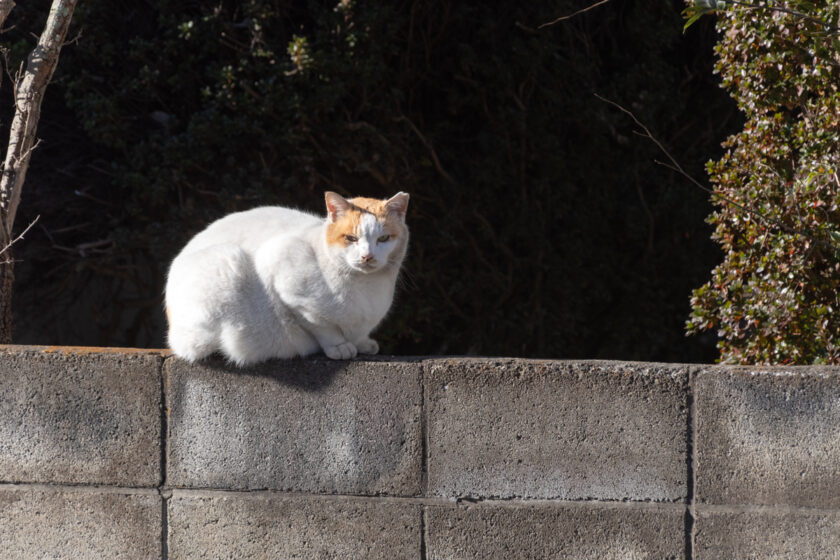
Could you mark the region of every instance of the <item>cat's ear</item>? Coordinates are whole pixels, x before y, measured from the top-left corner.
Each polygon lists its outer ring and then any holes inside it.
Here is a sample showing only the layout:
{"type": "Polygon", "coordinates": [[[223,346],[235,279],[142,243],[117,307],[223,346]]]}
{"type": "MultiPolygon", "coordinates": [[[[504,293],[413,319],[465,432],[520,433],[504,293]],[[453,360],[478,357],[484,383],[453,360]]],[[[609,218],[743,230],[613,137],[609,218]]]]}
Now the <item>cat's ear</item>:
{"type": "Polygon", "coordinates": [[[388,199],[385,203],[385,208],[390,212],[396,213],[404,221],[409,199],[409,193],[401,192],[388,199]]]}
{"type": "Polygon", "coordinates": [[[328,221],[333,224],[336,221],[352,207],[351,203],[335,192],[327,191],[325,194],[325,199],[328,215],[328,221]]]}

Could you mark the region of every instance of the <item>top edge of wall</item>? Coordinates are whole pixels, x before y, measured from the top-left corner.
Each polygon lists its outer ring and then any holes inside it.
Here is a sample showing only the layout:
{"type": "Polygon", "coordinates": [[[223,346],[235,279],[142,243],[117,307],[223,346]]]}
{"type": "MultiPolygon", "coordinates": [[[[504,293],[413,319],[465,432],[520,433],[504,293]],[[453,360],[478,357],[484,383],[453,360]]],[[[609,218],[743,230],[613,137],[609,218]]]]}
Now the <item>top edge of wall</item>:
{"type": "MultiPolygon", "coordinates": [[[[465,362],[515,362],[539,364],[543,363],[596,364],[614,365],[618,364],[656,366],[713,367],[715,364],[701,364],[654,362],[605,359],[526,358],[509,356],[445,355],[392,355],[382,354],[359,356],[352,361],[386,362],[390,361],[411,362],[419,362],[423,361],[460,363],[465,362]]],[[[178,359],[169,348],[102,347],[96,346],[30,345],[8,344],[0,344],[0,354],[32,352],[53,353],[72,355],[107,354],[149,354],[178,359]]],[[[318,354],[304,358],[307,360],[329,361],[325,356],[318,354]]],[[[289,361],[280,359],[271,361],[289,361]]]]}
{"type": "Polygon", "coordinates": [[[151,349],[119,347],[102,347],[46,345],[28,345],[0,344],[0,353],[4,354],[13,353],[33,352],[52,353],[71,355],[112,354],[149,354],[165,357],[173,355],[170,349],[151,349]]]}
{"type": "MultiPolygon", "coordinates": [[[[613,359],[528,358],[505,356],[441,355],[383,355],[360,356],[348,361],[365,362],[398,362],[455,365],[464,363],[487,364],[560,364],[596,366],[600,365],[612,367],[619,365],[630,367],[662,368],[688,368],[697,373],[723,371],[741,373],[782,375],[786,374],[817,373],[840,373],[840,366],[826,365],[769,365],[765,364],[743,365],[734,364],[640,361],[613,359]]],[[[147,348],[80,346],[0,344],[0,354],[25,353],[39,353],[69,355],[148,355],[159,356],[164,359],[178,359],[169,348],[147,348]]],[[[300,360],[313,361],[333,361],[320,354],[289,360],[269,360],[269,363],[300,360]]],[[[212,357],[209,362],[225,362],[220,357],[212,357]]]]}

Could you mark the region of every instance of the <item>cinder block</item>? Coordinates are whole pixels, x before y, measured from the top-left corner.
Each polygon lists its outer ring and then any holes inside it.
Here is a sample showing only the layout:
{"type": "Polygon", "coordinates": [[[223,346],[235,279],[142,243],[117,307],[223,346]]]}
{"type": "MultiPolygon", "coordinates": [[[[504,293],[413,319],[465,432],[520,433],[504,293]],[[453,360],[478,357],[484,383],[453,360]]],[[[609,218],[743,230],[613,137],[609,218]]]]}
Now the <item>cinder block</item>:
{"type": "Polygon", "coordinates": [[[0,482],[99,484],[138,487],[159,485],[161,478],[161,357],[150,353],[100,349],[56,348],[49,350],[28,347],[0,346],[0,482]]]}
{"type": "Polygon", "coordinates": [[[767,510],[735,513],[705,512],[700,510],[695,527],[695,559],[700,560],[835,560],[840,559],[840,514],[833,512],[802,511],[790,512],[767,510]]]}
{"type": "Polygon", "coordinates": [[[427,361],[428,455],[429,494],[440,496],[515,497],[537,498],[674,501],[684,500],[687,492],[687,371],[684,366],[607,362],[566,362],[472,359],[427,361]]]}
{"type": "Polygon", "coordinates": [[[696,494],[699,502],[714,504],[783,504],[822,507],[840,506],[840,395],[840,368],[802,368],[753,370],[742,368],[711,368],[698,373],[696,379],[696,494]]]}
{"type": "Polygon", "coordinates": [[[414,560],[420,557],[420,506],[396,502],[385,498],[363,500],[346,498],[286,497],[265,495],[233,494],[211,497],[180,496],[177,492],[169,501],[169,560],[250,559],[309,559],[414,560]]]}
{"type": "Polygon", "coordinates": [[[252,369],[238,371],[215,362],[192,366],[179,359],[167,359],[169,423],[168,482],[176,487],[239,489],[276,489],[316,493],[414,495],[420,492],[421,464],[421,413],[420,364],[407,361],[328,361],[324,359],[274,361],[252,369]]]}
{"type": "Polygon", "coordinates": [[[160,496],[152,493],[131,495],[99,492],[91,489],[53,490],[12,489],[0,486],[0,557],[11,560],[112,560],[149,560],[161,558],[162,504],[160,496]]]}
{"type": "Polygon", "coordinates": [[[430,506],[427,511],[428,521],[427,546],[430,560],[480,559],[485,560],[541,560],[551,558],[570,560],[641,560],[645,559],[672,560],[685,558],[685,510],[674,506],[615,506],[572,504],[539,506],[483,504],[466,508],[454,506],[430,506]]]}

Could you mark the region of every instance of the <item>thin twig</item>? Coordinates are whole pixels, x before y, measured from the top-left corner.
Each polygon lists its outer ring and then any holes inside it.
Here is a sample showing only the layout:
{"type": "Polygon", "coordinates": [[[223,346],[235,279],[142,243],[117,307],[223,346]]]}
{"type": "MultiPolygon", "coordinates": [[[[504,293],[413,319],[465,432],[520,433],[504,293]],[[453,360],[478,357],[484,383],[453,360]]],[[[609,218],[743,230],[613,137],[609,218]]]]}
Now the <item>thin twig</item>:
{"type": "MultiPolygon", "coordinates": [[[[638,118],[629,110],[614,101],[607,99],[596,93],[592,94],[600,100],[615,107],[627,115],[633,120],[635,124],[641,128],[644,134],[634,131],[637,134],[647,138],[656,144],[659,149],[663,152],[670,161],[671,166],[655,160],[655,162],[680,173],[698,187],[709,193],[716,194],[713,190],[707,187],[689,175],[680,165],[677,161],[664,146],[638,118]]],[[[732,203],[740,207],[737,202],[732,203]]]]}
{"type": "Polygon", "coordinates": [[[65,40],[62,46],[62,47],[79,43],[81,39],[83,36],[84,29],[80,29],[77,33],[73,38],[69,40],[65,40]]]}
{"type": "Polygon", "coordinates": [[[3,72],[0,72],[0,80],[2,80],[2,74],[5,74],[14,85],[14,78],[11,73],[9,69],[9,62],[8,58],[9,52],[9,48],[3,47],[0,50],[0,57],[2,57],[3,67],[3,72]]]}
{"type": "MultiPolygon", "coordinates": [[[[10,249],[13,244],[22,239],[23,239],[25,234],[33,227],[40,217],[39,214],[17,237],[12,240],[0,250],[0,255],[1,255],[10,249]]],[[[4,261],[0,261],[0,264],[10,264],[11,260],[8,259],[4,261]]]]}
{"type": "Polygon", "coordinates": [[[559,22],[564,21],[591,10],[610,1],[611,0],[600,0],[600,1],[585,8],[579,10],[571,14],[564,16],[562,16],[552,21],[539,25],[536,29],[541,29],[545,27],[553,25],[559,22]]]}
{"type": "Polygon", "coordinates": [[[456,182],[442,166],[437,154],[433,146],[414,124],[409,118],[404,115],[401,115],[394,120],[397,122],[403,121],[407,122],[409,126],[412,130],[426,147],[436,169],[443,178],[453,185],[457,184],[456,182]]]}
{"type": "Polygon", "coordinates": [[[613,106],[630,117],[636,125],[640,127],[644,133],[634,132],[651,140],[667,157],[670,163],[654,160],[655,163],[680,174],[700,189],[748,214],[760,219],[765,225],[777,228],[785,233],[802,235],[827,248],[834,249],[831,243],[819,238],[804,230],[795,230],[776,218],[771,217],[758,210],[745,206],[702,184],[686,172],[678,162],[664,146],[638,118],[629,110],[617,103],[594,93],[595,97],[604,102],[613,106]]]}
{"type": "MultiPolygon", "coordinates": [[[[2,27],[11,10],[15,7],[16,3],[12,0],[0,0],[0,29],[2,27]]],[[[6,31],[5,29],[2,31],[6,31]]]]}

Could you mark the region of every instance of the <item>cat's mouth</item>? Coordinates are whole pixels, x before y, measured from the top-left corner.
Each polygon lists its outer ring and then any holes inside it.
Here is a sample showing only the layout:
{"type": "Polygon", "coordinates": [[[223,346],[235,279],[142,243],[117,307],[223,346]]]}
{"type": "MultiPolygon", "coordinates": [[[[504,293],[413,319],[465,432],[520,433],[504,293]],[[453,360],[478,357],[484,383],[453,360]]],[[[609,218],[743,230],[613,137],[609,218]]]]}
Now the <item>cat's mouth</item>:
{"type": "Polygon", "coordinates": [[[365,262],[361,262],[356,264],[356,268],[364,272],[371,272],[377,270],[379,267],[379,263],[372,261],[365,262]]]}

